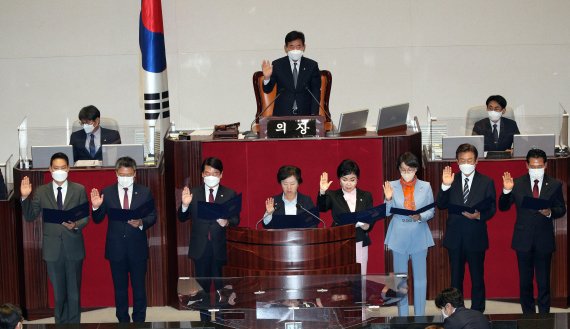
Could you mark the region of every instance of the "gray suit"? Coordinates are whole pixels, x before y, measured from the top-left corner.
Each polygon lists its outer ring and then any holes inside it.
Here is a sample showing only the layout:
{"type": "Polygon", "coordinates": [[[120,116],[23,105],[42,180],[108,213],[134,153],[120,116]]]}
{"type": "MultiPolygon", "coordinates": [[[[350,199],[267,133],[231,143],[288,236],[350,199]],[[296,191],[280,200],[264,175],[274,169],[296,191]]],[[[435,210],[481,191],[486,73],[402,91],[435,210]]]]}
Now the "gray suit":
{"type": "MultiPolygon", "coordinates": [[[[47,265],[48,276],[54,288],[55,308],[55,323],[80,323],[80,292],[82,268],[82,263],[85,253],[82,230],[88,224],[88,216],[77,220],[78,230],[69,230],[64,225],[43,222],[42,256],[47,265]]],[[[25,221],[34,221],[39,217],[43,209],[57,209],[57,203],[53,188],[53,182],[38,187],[34,192],[33,198],[29,197],[22,201],[22,210],[25,221]]],[[[63,204],[63,210],[68,210],[87,202],[87,195],[85,189],[82,185],[68,181],[67,192],[63,204]]]]}

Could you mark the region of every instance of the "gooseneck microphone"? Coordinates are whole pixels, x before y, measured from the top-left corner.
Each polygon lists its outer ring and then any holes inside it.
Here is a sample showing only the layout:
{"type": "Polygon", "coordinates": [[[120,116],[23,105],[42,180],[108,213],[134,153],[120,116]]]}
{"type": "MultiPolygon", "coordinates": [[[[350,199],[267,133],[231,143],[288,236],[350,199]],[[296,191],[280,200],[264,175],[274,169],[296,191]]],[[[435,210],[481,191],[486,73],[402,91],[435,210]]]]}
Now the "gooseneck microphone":
{"type": "Polygon", "coordinates": [[[323,223],[323,228],[326,228],[326,223],[319,217],[315,215],[311,212],[302,206],[301,204],[297,203],[296,205],[297,209],[303,210],[305,212],[318,220],[322,223],[323,223]]]}
{"type": "Polygon", "coordinates": [[[324,115],[325,113],[325,117],[331,121],[329,122],[332,122],[332,118],[330,116],[321,104],[320,102],[311,91],[308,86],[309,85],[305,84],[305,90],[308,92],[318,105],[321,110],[322,108],[324,115]]]}
{"type": "Polygon", "coordinates": [[[271,105],[275,103],[275,102],[281,95],[285,89],[286,88],[283,88],[279,89],[275,98],[259,113],[251,123],[250,126],[250,132],[251,130],[252,132],[254,123],[260,118],[271,105]]]}
{"type": "Polygon", "coordinates": [[[268,214],[264,216],[258,221],[258,223],[257,221],[255,226],[256,230],[258,229],[258,225],[265,219],[269,216],[273,214],[279,207],[279,203],[275,203],[274,206],[274,212],[272,214],[268,214]]]}

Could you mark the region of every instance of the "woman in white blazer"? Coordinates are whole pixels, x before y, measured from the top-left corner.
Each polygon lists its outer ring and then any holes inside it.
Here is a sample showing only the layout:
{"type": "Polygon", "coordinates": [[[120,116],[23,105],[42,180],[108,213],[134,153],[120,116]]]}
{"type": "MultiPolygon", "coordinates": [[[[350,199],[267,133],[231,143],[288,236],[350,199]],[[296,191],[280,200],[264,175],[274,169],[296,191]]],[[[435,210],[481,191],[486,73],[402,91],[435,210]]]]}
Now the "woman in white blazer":
{"type": "MultiPolygon", "coordinates": [[[[399,156],[397,163],[401,176],[398,180],[384,182],[384,191],[387,216],[392,216],[385,239],[385,244],[392,252],[394,273],[408,273],[408,262],[411,258],[414,283],[414,316],[421,316],[425,314],[427,283],[426,261],[428,248],[434,245],[434,241],[427,223],[435,215],[433,206],[418,214],[406,215],[392,213],[393,208],[416,211],[434,203],[434,199],[432,189],[428,182],[417,179],[416,175],[419,165],[418,158],[409,151],[399,156]]],[[[405,316],[409,315],[407,296],[398,303],[398,316],[405,316]]]]}

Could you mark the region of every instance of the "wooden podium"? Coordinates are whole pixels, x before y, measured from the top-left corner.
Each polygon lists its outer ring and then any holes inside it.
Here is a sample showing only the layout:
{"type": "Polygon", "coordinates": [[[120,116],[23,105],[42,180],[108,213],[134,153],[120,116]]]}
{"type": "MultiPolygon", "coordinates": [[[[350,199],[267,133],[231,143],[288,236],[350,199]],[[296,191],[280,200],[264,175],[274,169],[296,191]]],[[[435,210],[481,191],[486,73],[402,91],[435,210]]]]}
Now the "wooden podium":
{"type": "Polygon", "coordinates": [[[355,231],[354,226],[349,225],[328,228],[312,229],[259,230],[243,227],[229,228],[227,238],[228,262],[224,268],[224,277],[265,276],[306,275],[341,274],[360,274],[360,264],[356,263],[355,231]]]}

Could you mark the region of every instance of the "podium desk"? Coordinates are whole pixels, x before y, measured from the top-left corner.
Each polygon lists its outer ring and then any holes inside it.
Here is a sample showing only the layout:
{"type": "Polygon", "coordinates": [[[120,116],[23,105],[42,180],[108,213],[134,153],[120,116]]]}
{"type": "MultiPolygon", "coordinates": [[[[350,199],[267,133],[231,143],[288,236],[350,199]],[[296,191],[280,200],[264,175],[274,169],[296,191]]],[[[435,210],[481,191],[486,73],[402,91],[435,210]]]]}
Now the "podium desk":
{"type": "MultiPolygon", "coordinates": [[[[488,160],[480,158],[476,168],[479,172],[492,178],[494,182],[497,196],[497,211],[493,218],[487,222],[489,245],[485,258],[485,273],[486,295],[487,299],[501,299],[518,301],[519,295],[518,265],[515,252],[511,247],[511,243],[516,215],[514,204],[508,212],[498,211],[498,199],[502,191],[502,176],[505,171],[509,171],[513,177],[518,177],[527,173],[525,158],[518,158],[502,160],[488,160]]],[[[428,299],[433,299],[441,290],[450,286],[450,271],[447,250],[442,246],[447,216],[447,210],[436,209],[435,218],[428,222],[436,245],[428,250],[428,299]]],[[[568,250],[567,222],[568,214],[554,221],[556,250],[553,254],[551,276],[551,288],[552,306],[559,307],[568,307],[569,281],[568,264],[570,260],[568,250]]],[[[564,198],[568,210],[568,200],[570,181],[570,157],[560,157],[548,159],[546,174],[562,181],[564,198]]],[[[455,173],[460,172],[455,161],[431,161],[424,159],[424,178],[431,183],[435,198],[441,187],[441,177],[444,166],[451,165],[455,173]]],[[[470,298],[471,286],[467,268],[466,272],[464,292],[466,299],[470,298]]]]}

